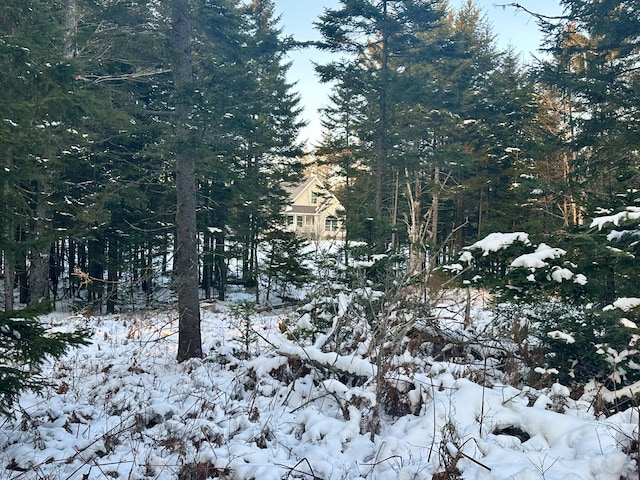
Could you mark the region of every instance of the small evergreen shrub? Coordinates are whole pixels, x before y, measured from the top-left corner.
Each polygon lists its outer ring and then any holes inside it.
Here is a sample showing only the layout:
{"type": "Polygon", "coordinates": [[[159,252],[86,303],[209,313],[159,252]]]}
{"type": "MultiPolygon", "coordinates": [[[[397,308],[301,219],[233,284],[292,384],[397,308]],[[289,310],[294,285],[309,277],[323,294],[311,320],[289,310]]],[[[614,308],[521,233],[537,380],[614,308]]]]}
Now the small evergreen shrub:
{"type": "Polygon", "coordinates": [[[26,309],[0,313],[0,350],[3,360],[0,370],[0,415],[6,416],[11,415],[13,405],[21,393],[26,390],[32,390],[37,392],[49,384],[40,375],[40,369],[48,358],[60,358],[70,347],[89,344],[89,331],[80,329],[70,333],[52,332],[44,327],[36,317],[48,312],[49,304],[40,304],[26,309]]]}

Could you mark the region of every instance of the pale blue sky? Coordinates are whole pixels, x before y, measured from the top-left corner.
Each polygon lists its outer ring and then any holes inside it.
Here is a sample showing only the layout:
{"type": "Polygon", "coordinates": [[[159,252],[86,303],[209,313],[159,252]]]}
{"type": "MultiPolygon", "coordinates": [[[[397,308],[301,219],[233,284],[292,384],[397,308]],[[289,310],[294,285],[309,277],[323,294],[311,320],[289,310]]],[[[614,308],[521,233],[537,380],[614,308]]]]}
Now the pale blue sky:
{"type": "MultiPolygon", "coordinates": [[[[512,2],[508,0],[476,0],[475,2],[486,14],[497,37],[498,47],[502,49],[512,47],[518,52],[522,52],[523,61],[531,61],[530,53],[535,54],[540,45],[541,37],[537,24],[526,12],[516,10],[512,7],[501,7],[512,2]]],[[[318,82],[314,72],[312,62],[324,63],[329,59],[328,55],[313,49],[300,52],[294,52],[289,56],[293,64],[289,73],[289,80],[297,82],[296,88],[300,93],[304,110],[303,116],[310,124],[302,131],[302,139],[312,144],[321,138],[318,109],[326,105],[329,87],[318,82]]],[[[339,0],[274,0],[277,14],[281,16],[281,24],[285,35],[292,35],[299,40],[313,40],[321,38],[312,25],[325,8],[335,8],[339,6],[339,0]]],[[[561,11],[558,0],[518,0],[520,4],[530,10],[548,15],[559,15],[561,11]]],[[[464,4],[467,0],[450,0],[450,5],[454,7],[464,4]]]]}

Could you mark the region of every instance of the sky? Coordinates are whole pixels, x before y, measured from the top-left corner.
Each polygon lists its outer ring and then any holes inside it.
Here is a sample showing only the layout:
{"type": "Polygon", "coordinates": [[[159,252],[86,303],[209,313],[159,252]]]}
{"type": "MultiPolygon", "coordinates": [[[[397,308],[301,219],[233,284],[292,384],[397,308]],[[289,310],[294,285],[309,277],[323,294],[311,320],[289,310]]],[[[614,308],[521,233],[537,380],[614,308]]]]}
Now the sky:
{"type": "MultiPolygon", "coordinates": [[[[296,82],[296,90],[300,93],[303,109],[303,117],[309,124],[301,131],[301,140],[313,147],[321,138],[320,116],[317,110],[328,104],[329,86],[321,84],[318,80],[313,69],[313,62],[324,63],[330,60],[329,54],[312,49],[290,53],[289,59],[292,63],[288,76],[289,81],[296,82]]],[[[485,12],[496,36],[498,47],[502,49],[513,47],[517,52],[521,52],[525,63],[532,60],[531,54],[536,54],[541,42],[541,35],[535,20],[525,12],[501,5],[512,3],[508,0],[476,0],[476,4],[485,12]]],[[[340,0],[275,0],[276,14],[281,17],[280,23],[284,35],[291,35],[298,40],[317,40],[321,37],[312,24],[326,8],[337,8],[340,0]]],[[[557,15],[562,12],[558,0],[521,0],[517,3],[530,10],[548,15],[557,15]]],[[[450,5],[456,8],[467,0],[450,0],[450,5]]]]}

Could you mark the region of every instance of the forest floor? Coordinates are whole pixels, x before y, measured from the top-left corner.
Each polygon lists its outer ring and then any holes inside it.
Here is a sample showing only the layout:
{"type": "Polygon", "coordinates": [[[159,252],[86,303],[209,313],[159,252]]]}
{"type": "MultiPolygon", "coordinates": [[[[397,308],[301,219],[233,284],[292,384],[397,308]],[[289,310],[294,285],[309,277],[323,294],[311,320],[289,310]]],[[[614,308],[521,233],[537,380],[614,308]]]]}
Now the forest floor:
{"type": "Polygon", "coordinates": [[[0,479],[151,479],[166,480],[247,479],[268,480],[293,479],[476,479],[615,480],[639,477],[636,462],[640,438],[638,407],[607,416],[597,412],[592,398],[572,399],[566,386],[551,383],[543,389],[519,388],[485,378],[482,365],[439,360],[406,352],[385,379],[390,386],[386,394],[375,386],[377,367],[361,356],[341,357],[294,341],[280,330],[287,311],[252,314],[249,328],[242,326],[232,302],[211,302],[202,305],[203,359],[176,363],[177,315],[171,308],[105,316],[88,316],[53,313],[42,319],[57,330],[91,327],[93,344],[71,350],[64,358],[48,365],[44,373],[52,385],[39,395],[24,393],[13,417],[0,422],[0,479]],[[382,396],[386,402],[378,427],[373,420],[382,396]]]}

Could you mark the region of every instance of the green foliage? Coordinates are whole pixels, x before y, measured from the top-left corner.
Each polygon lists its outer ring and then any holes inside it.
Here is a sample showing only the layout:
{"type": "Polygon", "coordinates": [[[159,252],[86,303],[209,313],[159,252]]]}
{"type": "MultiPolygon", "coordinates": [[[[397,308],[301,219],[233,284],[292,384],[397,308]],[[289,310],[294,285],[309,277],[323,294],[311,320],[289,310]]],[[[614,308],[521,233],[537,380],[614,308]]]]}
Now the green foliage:
{"type": "Polygon", "coordinates": [[[525,365],[527,369],[535,370],[537,374],[547,375],[565,385],[573,386],[579,389],[592,380],[609,385],[631,383],[640,379],[640,372],[636,366],[639,360],[633,336],[637,329],[629,328],[629,322],[621,322],[620,312],[602,310],[574,304],[567,301],[555,301],[550,299],[537,302],[511,302],[499,303],[494,306],[495,322],[507,339],[517,327],[522,341],[527,341],[530,349],[542,349],[542,363],[525,365]]]}
{"type": "Polygon", "coordinates": [[[295,233],[291,232],[273,232],[269,237],[269,244],[270,248],[267,255],[267,272],[269,280],[269,286],[273,283],[281,299],[287,299],[290,295],[292,288],[300,288],[308,284],[313,278],[312,271],[307,263],[311,257],[311,253],[308,249],[309,246],[307,241],[301,238],[296,237],[295,233]]]}
{"type": "Polygon", "coordinates": [[[241,301],[231,306],[231,312],[233,317],[237,323],[235,327],[239,329],[240,336],[240,340],[242,344],[242,350],[241,354],[245,359],[250,357],[250,346],[257,340],[257,335],[253,328],[252,317],[257,313],[258,309],[256,303],[251,301],[241,301]]]}
{"type": "Polygon", "coordinates": [[[589,227],[583,227],[560,237],[558,241],[565,249],[551,247],[542,243],[537,246],[531,244],[527,234],[492,234],[468,247],[460,257],[461,263],[444,268],[457,273],[464,283],[473,283],[492,290],[496,297],[495,313],[499,323],[506,324],[505,333],[522,332],[524,328],[534,344],[543,350],[545,372],[553,371],[562,382],[581,387],[591,380],[616,389],[640,381],[640,358],[636,344],[639,338],[637,323],[640,319],[637,306],[638,248],[640,209],[628,205],[625,209],[601,211],[589,227]]]}
{"type": "Polygon", "coordinates": [[[624,204],[617,196],[623,191],[637,187],[639,177],[638,152],[639,147],[637,110],[640,105],[638,63],[640,44],[637,37],[640,21],[636,13],[640,7],[638,0],[587,2],[579,0],[562,0],[565,13],[562,21],[545,24],[548,35],[547,47],[553,58],[545,62],[544,80],[556,87],[576,111],[571,117],[573,137],[569,139],[576,154],[574,182],[583,193],[583,201],[591,211],[598,206],[619,207],[624,204]]]}
{"type": "Polygon", "coordinates": [[[59,358],[71,347],[90,344],[88,337],[90,332],[86,330],[78,330],[71,332],[53,332],[44,327],[36,317],[47,312],[50,306],[46,304],[39,304],[24,310],[0,313],[0,352],[4,360],[0,368],[0,415],[11,415],[12,407],[20,394],[25,390],[39,391],[48,384],[45,378],[40,377],[40,369],[47,360],[59,358]]]}
{"type": "Polygon", "coordinates": [[[535,246],[530,242],[528,234],[521,232],[513,233],[494,233],[465,248],[457,264],[443,267],[444,269],[458,274],[459,280],[466,284],[475,284],[491,290],[500,299],[507,299],[523,302],[533,302],[555,296],[564,298],[579,299],[587,281],[585,277],[567,257],[567,251],[541,243],[535,246]]]}

